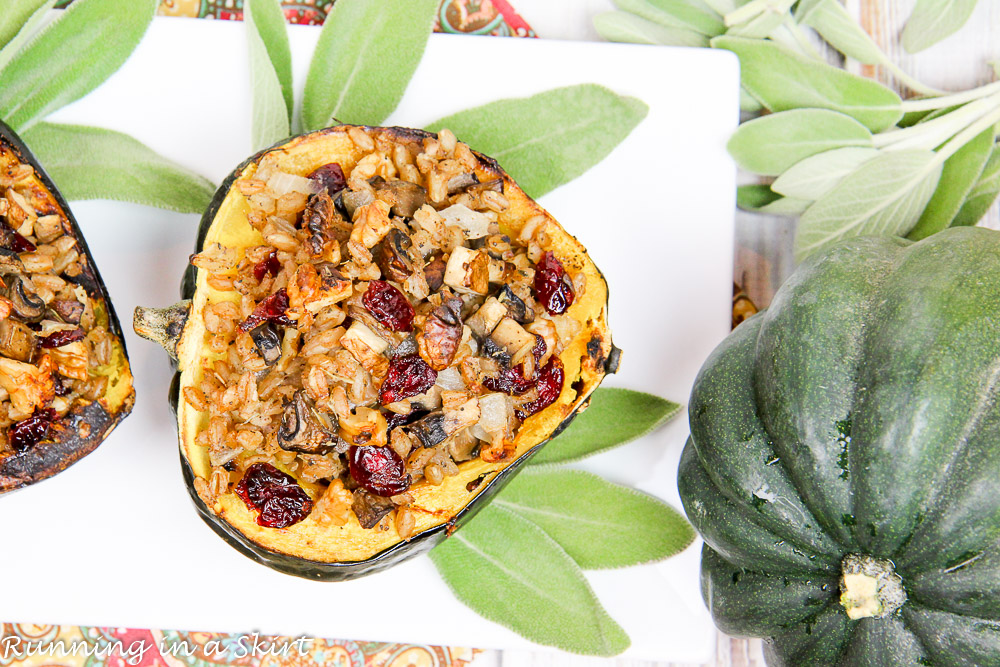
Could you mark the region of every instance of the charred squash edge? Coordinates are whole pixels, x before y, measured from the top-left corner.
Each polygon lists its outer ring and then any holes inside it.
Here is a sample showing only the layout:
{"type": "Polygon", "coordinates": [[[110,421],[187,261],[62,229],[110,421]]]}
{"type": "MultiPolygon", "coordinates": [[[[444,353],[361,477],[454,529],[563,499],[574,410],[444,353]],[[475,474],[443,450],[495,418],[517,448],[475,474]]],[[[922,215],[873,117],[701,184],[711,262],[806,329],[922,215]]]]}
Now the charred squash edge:
{"type": "Polygon", "coordinates": [[[9,126],[0,121],[0,142],[10,148],[21,162],[32,166],[38,183],[42,186],[68,222],[79,249],[83,271],[73,282],[82,286],[91,297],[98,296],[103,307],[105,324],[117,340],[113,352],[113,362],[116,373],[108,382],[127,383],[128,391],[116,399],[117,405],[110,405],[106,397],[94,402],[83,402],[76,405],[53,426],[54,436],[39,443],[24,452],[14,454],[0,461],[0,494],[19,489],[56,475],[94,450],[131,411],[134,404],[135,395],[124,337],[108,291],[95,264],[82,232],[66,201],[29,149],[9,126]],[[80,437],[79,430],[85,425],[90,428],[87,437],[80,437]]]}
{"type": "MultiPolygon", "coordinates": [[[[580,372],[566,379],[566,387],[578,392],[569,403],[558,401],[550,407],[569,406],[570,412],[546,437],[501,469],[493,472],[461,509],[445,522],[425,529],[406,540],[400,541],[364,559],[345,561],[320,561],[278,551],[259,544],[205,504],[194,488],[195,473],[185,451],[179,416],[181,372],[175,373],[168,397],[179,429],[181,467],[186,486],[200,516],[215,532],[241,553],[275,570],[309,579],[329,581],[347,580],[385,569],[395,564],[428,551],[475,515],[542,446],[565,429],[577,414],[589,404],[590,396],[607,374],[617,372],[621,351],[611,343],[607,319],[607,304],[605,300],[601,311],[593,314],[591,319],[603,321],[592,329],[605,339],[586,347],[589,361],[595,366],[593,384],[582,394],[574,384],[582,377],[580,372]]],[[[177,368],[176,343],[185,324],[188,312],[179,304],[171,310],[136,309],[136,332],[165,346],[171,354],[173,368],[177,368]],[[149,327],[151,320],[160,316],[159,327],[149,327]]],[[[211,227],[233,184],[251,164],[259,161],[266,153],[296,145],[328,133],[343,132],[346,126],[338,126],[291,137],[255,154],[238,165],[221,185],[205,213],[200,224],[195,251],[201,251],[211,227]]],[[[474,152],[479,162],[479,168],[503,179],[505,192],[512,191],[523,197],[533,212],[554,219],[520,189],[492,158],[474,152]]],[[[410,128],[361,126],[367,131],[387,132],[400,141],[419,141],[435,134],[410,128]]],[[[181,293],[182,299],[193,299],[196,289],[197,269],[189,264],[182,279],[181,293]]],[[[581,244],[569,237],[600,278],[606,291],[606,281],[581,244]]]]}

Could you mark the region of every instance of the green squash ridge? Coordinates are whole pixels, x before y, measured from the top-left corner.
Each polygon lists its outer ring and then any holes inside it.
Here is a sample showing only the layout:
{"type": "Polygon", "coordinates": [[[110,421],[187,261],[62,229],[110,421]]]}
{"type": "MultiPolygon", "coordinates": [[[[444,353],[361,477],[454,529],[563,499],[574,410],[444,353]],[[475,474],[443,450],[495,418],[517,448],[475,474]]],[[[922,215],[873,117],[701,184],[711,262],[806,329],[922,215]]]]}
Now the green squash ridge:
{"type": "Polygon", "coordinates": [[[742,325],[714,351],[695,381],[690,404],[692,442],[703,467],[715,485],[728,499],[756,516],[757,522],[777,536],[839,561],[845,549],[823,529],[813,513],[799,500],[799,492],[777,455],[756,410],[747,410],[754,402],[750,387],[753,359],[744,349],[753,347],[762,322],[761,315],[755,315],[742,325]],[[736,430],[742,435],[729,437],[728,432],[736,430]]]}

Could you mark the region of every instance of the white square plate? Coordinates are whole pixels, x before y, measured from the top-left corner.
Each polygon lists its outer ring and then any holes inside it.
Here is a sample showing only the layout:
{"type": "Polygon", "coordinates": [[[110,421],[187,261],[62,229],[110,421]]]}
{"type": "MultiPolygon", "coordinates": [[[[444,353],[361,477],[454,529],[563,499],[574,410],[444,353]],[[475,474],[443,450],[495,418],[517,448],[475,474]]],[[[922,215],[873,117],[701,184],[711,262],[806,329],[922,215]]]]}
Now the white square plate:
{"type": "MultiPolygon", "coordinates": [[[[55,478],[0,499],[0,522],[4,526],[2,619],[29,622],[291,634],[498,648],[530,648],[535,645],[476,615],[454,599],[425,557],[379,574],[347,583],[315,583],[272,572],[237,553],[197,518],[181,480],[174,425],[165,398],[171,375],[164,351],[132,334],[129,326],[135,305],[165,306],[177,300],[179,277],[193,246],[198,217],[109,202],[80,202],[73,206],[125,327],[138,396],[134,412],[96,452],[55,478]]],[[[700,363],[729,330],[735,169],[723,146],[737,122],[738,67],[730,53],[707,50],[434,35],[405,99],[387,124],[421,126],[447,114],[503,97],[528,95],[553,87],[593,81],[646,101],[649,115],[607,159],[578,179],[543,198],[542,203],[585,244],[610,281],[613,336],[625,353],[621,373],[608,383],[657,393],[684,403],[700,363]]],[[[98,91],[57,113],[52,120],[98,125],[128,132],[158,151],[219,181],[251,151],[249,140],[250,99],[244,27],[238,23],[158,18],[131,60],[98,91]]],[[[632,638],[631,657],[699,662],[711,656],[714,632],[698,592],[697,545],[663,564],[589,574],[598,595],[632,638]]],[[[675,469],[687,430],[682,418],[656,434],[586,462],[584,467],[647,490],[678,506],[675,469]]],[[[300,87],[319,29],[291,28],[296,80],[300,87]]]]}

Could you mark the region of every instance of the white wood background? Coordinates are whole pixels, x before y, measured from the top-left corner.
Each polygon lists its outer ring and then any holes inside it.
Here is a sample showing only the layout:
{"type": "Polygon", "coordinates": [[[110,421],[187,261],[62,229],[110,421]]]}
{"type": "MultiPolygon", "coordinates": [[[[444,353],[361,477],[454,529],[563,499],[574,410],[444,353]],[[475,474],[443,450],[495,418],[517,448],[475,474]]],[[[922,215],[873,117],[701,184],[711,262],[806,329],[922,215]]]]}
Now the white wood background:
{"type": "MultiPolygon", "coordinates": [[[[900,45],[899,36],[916,0],[846,0],[846,7],[876,41],[903,70],[926,84],[945,90],[956,91],[975,87],[995,79],[989,62],[1000,61],[1000,0],[980,0],[973,16],[963,29],[951,37],[916,55],[907,54],[900,45]]],[[[734,258],[734,278],[760,307],[766,307],[778,286],[793,271],[792,244],[795,228],[795,219],[738,212],[736,216],[736,254],[734,258]]],[[[561,653],[543,653],[486,651],[476,659],[477,667],[764,667],[760,640],[731,638],[719,632],[715,661],[703,665],[588,658],[561,653]]],[[[614,9],[610,0],[514,0],[513,4],[542,38],[599,40],[589,21],[594,14],[614,9]]],[[[851,61],[838,61],[849,71],[875,77],[907,96],[909,91],[899,88],[893,79],[880,70],[851,61]]],[[[982,224],[1000,229],[1000,209],[995,203],[982,224]]]]}

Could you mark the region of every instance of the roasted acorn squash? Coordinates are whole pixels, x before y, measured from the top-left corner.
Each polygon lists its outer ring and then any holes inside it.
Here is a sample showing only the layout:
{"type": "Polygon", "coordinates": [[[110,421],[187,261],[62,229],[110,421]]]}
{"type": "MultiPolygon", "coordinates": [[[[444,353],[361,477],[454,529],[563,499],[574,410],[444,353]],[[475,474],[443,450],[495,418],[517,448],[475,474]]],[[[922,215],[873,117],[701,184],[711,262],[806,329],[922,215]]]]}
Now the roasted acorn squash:
{"type": "Polygon", "coordinates": [[[1000,665],[1000,401],[1000,232],[960,226],[915,243],[899,239],[863,238],[846,241],[810,258],[781,287],[768,310],[741,323],[710,356],[697,377],[690,401],[691,437],[680,460],[679,488],[687,514],[706,542],[702,555],[702,592],[718,626],[729,634],[765,637],[765,654],[770,665],[1000,665]]]}
{"type": "Polygon", "coordinates": [[[566,427],[619,358],[607,325],[607,285],[582,245],[521,190],[491,158],[474,153],[447,132],[439,136],[413,129],[338,126],[292,138],[247,159],[225,180],[202,220],[194,258],[181,283],[183,302],[169,309],[136,309],[135,331],[164,345],[178,365],[169,400],[176,411],[183,473],[191,496],[204,520],[237,550],[277,570],[308,578],[339,581],[379,570],[430,549],[482,507],[541,446],[566,427]],[[283,391],[282,414],[261,427],[250,426],[219,402],[227,386],[213,378],[221,358],[255,371],[241,388],[260,402],[283,391]],[[449,451],[451,475],[412,463],[435,451],[449,451]],[[488,403],[500,409],[502,426],[485,419],[488,403]],[[317,348],[317,328],[333,336],[317,348]],[[211,423],[224,434],[213,440],[211,423]]]}
{"type": "Polygon", "coordinates": [[[0,389],[0,494],[53,476],[95,449],[131,410],[134,400],[132,378],[120,327],[106,289],[69,207],[29,150],[9,127],[0,122],[0,389]]]}

